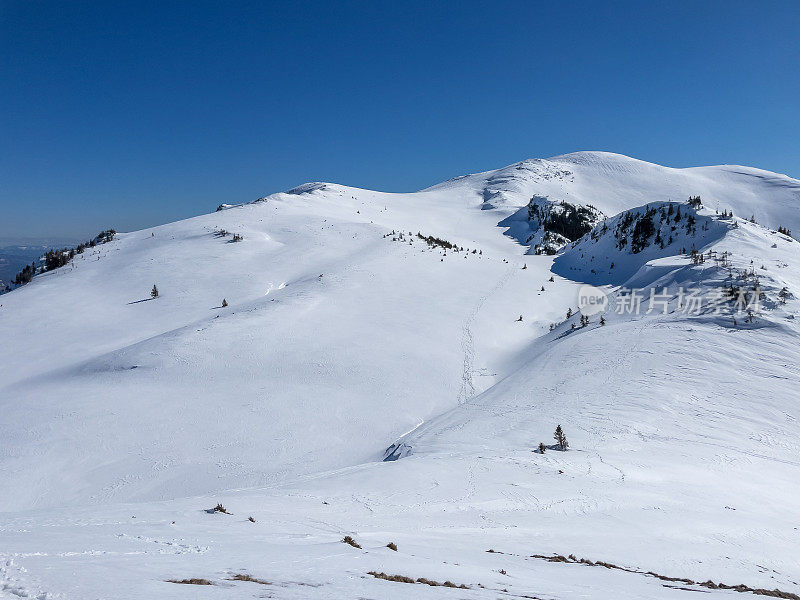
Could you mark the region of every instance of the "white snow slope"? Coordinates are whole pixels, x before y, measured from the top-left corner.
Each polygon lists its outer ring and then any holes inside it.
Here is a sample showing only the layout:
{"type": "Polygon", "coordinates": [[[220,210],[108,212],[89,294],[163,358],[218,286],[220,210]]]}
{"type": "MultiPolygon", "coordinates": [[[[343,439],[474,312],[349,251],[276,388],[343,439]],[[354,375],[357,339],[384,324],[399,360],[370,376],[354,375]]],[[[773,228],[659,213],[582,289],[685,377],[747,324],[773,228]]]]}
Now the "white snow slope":
{"type": "Polygon", "coordinates": [[[387,194],[332,184],[310,184],[251,203],[152,229],[124,234],[0,298],[0,590],[0,598],[622,598],[691,598],[695,592],[732,597],[758,587],[800,595],[800,321],[800,244],[773,230],[780,225],[800,233],[800,181],[748,167],[666,168],[610,153],[582,152],[461,177],[413,194],[387,194]],[[533,195],[597,207],[607,215],[679,205],[696,223],[694,232],[662,222],[675,241],[634,253],[613,236],[622,216],[613,217],[555,257],[532,256],[497,223],[519,214],[533,195]],[[757,284],[763,295],[753,321],[735,313],[733,298],[690,315],[677,307],[678,288],[720,295],[731,284],[748,291],[757,284]],[[604,287],[611,297],[604,324],[578,325],[578,290],[583,281],[604,287]],[[623,288],[646,288],[641,314],[616,314],[623,288]],[[466,585],[458,589],[374,578],[369,571],[466,585]],[[557,423],[568,433],[569,451],[534,452],[540,441],[550,446],[557,423]],[[646,312],[650,287],[669,290],[670,307],[646,312]],[[426,244],[417,233],[455,243],[459,251],[426,244]],[[680,251],[692,246],[704,254],[700,265],[680,251]],[[397,461],[380,460],[397,438],[397,461]],[[699,194],[705,207],[695,211],[684,202],[699,194]],[[169,583],[190,578],[206,578],[212,585],[169,583]],[[244,572],[269,584],[231,580],[244,572]],[[233,514],[205,513],[219,501],[233,514]],[[697,583],[745,584],[737,591],[697,583]],[[531,556],[575,555],[555,562],[531,556]],[[339,542],[353,535],[361,550],[339,542]],[[582,558],[623,568],[580,564],[582,558]]]}

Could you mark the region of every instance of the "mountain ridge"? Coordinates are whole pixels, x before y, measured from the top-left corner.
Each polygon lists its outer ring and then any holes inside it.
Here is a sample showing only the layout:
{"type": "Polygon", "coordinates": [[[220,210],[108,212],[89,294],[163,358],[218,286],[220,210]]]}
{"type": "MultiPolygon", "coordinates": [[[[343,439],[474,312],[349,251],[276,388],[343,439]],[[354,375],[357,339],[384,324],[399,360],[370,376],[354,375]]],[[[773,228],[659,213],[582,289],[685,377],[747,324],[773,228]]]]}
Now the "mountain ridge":
{"type": "Polygon", "coordinates": [[[245,568],[279,599],[435,596],[442,588],[373,577],[370,572],[464,583],[463,597],[488,600],[507,593],[522,597],[675,600],[691,591],[722,593],[686,582],[744,582],[750,587],[800,594],[795,516],[800,509],[797,389],[800,385],[800,243],[768,226],[795,227],[794,186],[720,170],[680,173],[605,157],[603,164],[531,161],[403,195],[314,182],[219,211],[140,231],[121,233],[1,297],[0,368],[0,593],[69,600],[106,597],[129,599],[195,597],[195,586],[168,583],[204,577],[208,594],[227,594],[245,568]],[[526,226],[534,196],[540,225],[552,217],[551,207],[599,203],[602,213],[561,232],[588,231],[552,255],[531,253],[526,226]],[[579,312],[587,282],[608,301],[603,315],[579,312]],[[646,575],[647,571],[683,577],[680,590],[646,575]],[[612,573],[580,562],[578,556],[631,569],[612,573]],[[570,439],[568,452],[552,444],[557,424],[570,439]],[[689,291],[703,302],[697,312],[687,310],[689,291]],[[340,543],[348,535],[362,548],[340,543]]]}

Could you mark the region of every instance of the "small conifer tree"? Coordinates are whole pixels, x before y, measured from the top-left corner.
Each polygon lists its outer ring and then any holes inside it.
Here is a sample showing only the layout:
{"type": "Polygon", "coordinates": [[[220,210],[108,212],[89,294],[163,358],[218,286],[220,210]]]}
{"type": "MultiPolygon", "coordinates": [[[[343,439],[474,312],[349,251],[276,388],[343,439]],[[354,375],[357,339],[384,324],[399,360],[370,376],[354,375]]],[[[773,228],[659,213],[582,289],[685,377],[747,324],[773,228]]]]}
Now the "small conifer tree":
{"type": "Polygon", "coordinates": [[[156,284],[154,284],[150,294],[153,299],[157,298],[159,296],[159,292],[157,288],[156,284]]]}
{"type": "Polygon", "coordinates": [[[562,451],[566,451],[568,449],[569,445],[565,435],[560,424],[559,424],[556,429],[554,434],[554,438],[556,441],[559,447],[562,451]]]}

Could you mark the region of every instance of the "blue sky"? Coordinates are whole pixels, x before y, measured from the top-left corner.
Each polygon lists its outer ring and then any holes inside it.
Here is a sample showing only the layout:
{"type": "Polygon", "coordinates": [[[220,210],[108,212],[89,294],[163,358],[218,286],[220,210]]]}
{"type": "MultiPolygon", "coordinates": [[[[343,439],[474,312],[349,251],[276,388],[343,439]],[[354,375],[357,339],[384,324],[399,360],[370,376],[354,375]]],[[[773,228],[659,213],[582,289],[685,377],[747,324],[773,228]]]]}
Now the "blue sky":
{"type": "Polygon", "coordinates": [[[323,180],[389,191],[415,190],[459,174],[494,168],[529,157],[545,157],[578,150],[609,150],[672,166],[731,163],[752,165],[800,177],[800,3],[796,2],[338,2],[45,2],[0,0],[0,241],[21,237],[82,237],[109,226],[129,230],[208,212],[219,204],[243,202],[308,181],[323,180]]]}

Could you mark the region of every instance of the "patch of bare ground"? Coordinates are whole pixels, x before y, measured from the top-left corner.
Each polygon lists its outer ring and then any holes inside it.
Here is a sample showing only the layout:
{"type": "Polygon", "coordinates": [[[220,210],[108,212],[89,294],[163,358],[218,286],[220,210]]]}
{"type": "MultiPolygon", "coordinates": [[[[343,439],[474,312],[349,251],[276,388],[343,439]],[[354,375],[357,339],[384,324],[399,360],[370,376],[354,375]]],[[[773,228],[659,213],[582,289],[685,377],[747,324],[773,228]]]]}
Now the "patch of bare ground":
{"type": "MultiPolygon", "coordinates": [[[[528,557],[553,562],[584,565],[589,566],[602,567],[655,578],[665,582],[680,583],[692,586],[697,586],[709,589],[730,590],[746,593],[789,600],[800,600],[800,595],[776,589],[770,590],[762,588],[756,588],[743,584],[730,585],[709,580],[701,582],[687,578],[666,576],[652,571],[643,571],[626,567],[603,561],[594,561],[584,558],[579,558],[572,554],[565,556],[557,554],[547,555],[535,554],[528,557]]],[[[491,549],[486,552],[492,553],[505,554],[491,549]]]]}
{"type": "Polygon", "coordinates": [[[439,586],[451,588],[466,589],[471,589],[464,584],[458,584],[448,581],[442,583],[424,578],[418,578],[416,579],[401,575],[391,575],[381,572],[370,571],[368,574],[376,578],[390,581],[413,584],[422,584],[432,586],[434,587],[439,586]]]}

